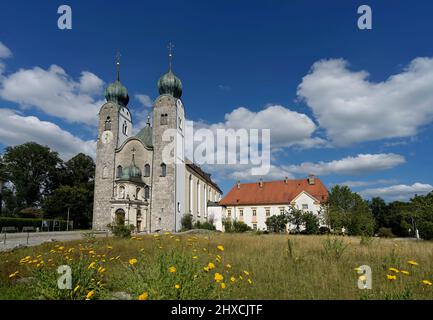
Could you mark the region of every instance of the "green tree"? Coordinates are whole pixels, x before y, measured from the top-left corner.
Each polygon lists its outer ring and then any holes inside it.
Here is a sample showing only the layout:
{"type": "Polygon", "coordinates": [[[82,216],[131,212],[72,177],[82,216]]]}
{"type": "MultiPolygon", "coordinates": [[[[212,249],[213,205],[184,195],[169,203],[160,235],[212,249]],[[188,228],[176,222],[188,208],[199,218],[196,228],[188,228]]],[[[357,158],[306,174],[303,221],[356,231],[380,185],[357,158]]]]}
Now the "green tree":
{"type": "Polygon", "coordinates": [[[367,202],[362,199],[358,194],[351,191],[349,187],[336,185],[332,188],[328,198],[328,202],[327,219],[329,224],[333,230],[341,230],[341,228],[345,227],[350,235],[371,235],[374,231],[374,220],[367,202]]]}
{"type": "Polygon", "coordinates": [[[303,220],[305,227],[305,228],[304,232],[307,234],[318,234],[319,232],[319,218],[311,212],[305,212],[303,215],[303,220]]]}
{"type": "Polygon", "coordinates": [[[270,232],[281,233],[285,232],[286,228],[286,226],[289,221],[288,215],[284,213],[280,214],[271,216],[267,218],[265,224],[266,222],[267,227],[270,232]]]}
{"type": "Polygon", "coordinates": [[[57,153],[46,147],[33,142],[29,142],[21,145],[6,148],[3,159],[6,173],[7,179],[13,184],[18,207],[29,207],[39,205],[45,196],[50,194],[58,185],[58,170],[63,164],[57,153]]]}
{"type": "Polygon", "coordinates": [[[287,221],[294,225],[295,225],[296,232],[300,233],[301,226],[303,226],[305,222],[304,219],[304,212],[301,210],[294,207],[291,207],[288,212],[287,215],[287,221]]]}
{"type": "Polygon", "coordinates": [[[47,197],[43,204],[43,208],[45,212],[45,216],[51,218],[61,218],[66,221],[68,209],[69,209],[69,219],[74,221],[74,228],[86,229],[90,227],[90,223],[92,219],[92,212],[93,192],[90,192],[86,187],[78,186],[61,186],[55,190],[51,196],[47,197]]]}
{"type": "Polygon", "coordinates": [[[65,184],[73,186],[79,186],[88,185],[89,183],[93,185],[94,176],[95,172],[95,164],[92,158],[82,153],[79,153],[65,163],[66,179],[65,184]]]}

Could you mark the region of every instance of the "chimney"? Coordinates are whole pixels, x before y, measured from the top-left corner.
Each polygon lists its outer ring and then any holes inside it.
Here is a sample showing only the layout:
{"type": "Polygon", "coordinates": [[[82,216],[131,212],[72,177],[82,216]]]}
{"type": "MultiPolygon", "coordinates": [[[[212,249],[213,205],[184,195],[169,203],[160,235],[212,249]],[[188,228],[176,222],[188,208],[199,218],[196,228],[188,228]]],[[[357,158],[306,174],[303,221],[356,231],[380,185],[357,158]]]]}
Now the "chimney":
{"type": "Polygon", "coordinates": [[[288,177],[286,176],[284,180],[284,183],[287,184],[288,184],[288,177]]]}
{"type": "Polygon", "coordinates": [[[308,181],[309,185],[314,185],[315,183],[315,176],[314,174],[310,174],[308,178],[308,181]]]}
{"type": "Polygon", "coordinates": [[[263,186],[263,179],[261,178],[259,182],[259,187],[262,188],[263,186]]]}
{"type": "Polygon", "coordinates": [[[240,189],[241,188],[241,184],[239,179],[237,182],[237,189],[240,189]]]}

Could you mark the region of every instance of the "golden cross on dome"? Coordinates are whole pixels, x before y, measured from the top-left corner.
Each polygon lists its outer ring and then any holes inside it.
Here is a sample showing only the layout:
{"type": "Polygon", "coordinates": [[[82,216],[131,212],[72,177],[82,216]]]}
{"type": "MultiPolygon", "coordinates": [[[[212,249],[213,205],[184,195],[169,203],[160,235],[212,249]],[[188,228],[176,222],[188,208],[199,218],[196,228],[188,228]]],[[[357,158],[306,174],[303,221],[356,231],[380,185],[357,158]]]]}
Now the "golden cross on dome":
{"type": "Polygon", "coordinates": [[[169,68],[171,71],[172,65],[172,59],[173,55],[172,51],[174,47],[175,46],[171,43],[173,42],[169,42],[168,46],[167,47],[169,51],[169,68]]]}

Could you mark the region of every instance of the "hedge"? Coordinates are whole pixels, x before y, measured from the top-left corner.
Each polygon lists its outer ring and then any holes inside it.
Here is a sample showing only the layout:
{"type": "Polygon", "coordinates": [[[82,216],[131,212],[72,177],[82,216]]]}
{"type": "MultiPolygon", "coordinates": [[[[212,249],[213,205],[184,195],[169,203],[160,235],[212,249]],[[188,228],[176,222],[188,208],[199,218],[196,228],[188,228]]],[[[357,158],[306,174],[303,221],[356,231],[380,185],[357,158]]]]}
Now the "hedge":
{"type": "MultiPolygon", "coordinates": [[[[54,221],[60,223],[60,229],[57,225],[53,231],[60,231],[66,230],[67,221],[61,220],[46,219],[28,218],[22,218],[4,217],[0,217],[0,232],[3,227],[16,227],[20,232],[23,227],[30,227],[39,228],[40,232],[41,230],[42,221],[47,221],[49,225],[49,231],[53,230],[53,225],[54,221]]],[[[45,227],[43,231],[48,231],[45,227]]]]}

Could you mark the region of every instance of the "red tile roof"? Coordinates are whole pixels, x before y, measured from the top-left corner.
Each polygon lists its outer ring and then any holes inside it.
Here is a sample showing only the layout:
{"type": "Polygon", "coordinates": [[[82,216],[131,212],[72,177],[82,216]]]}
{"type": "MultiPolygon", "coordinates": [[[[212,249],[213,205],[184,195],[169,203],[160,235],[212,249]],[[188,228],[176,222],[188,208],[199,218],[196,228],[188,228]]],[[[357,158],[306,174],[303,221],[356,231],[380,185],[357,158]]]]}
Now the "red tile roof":
{"type": "Polygon", "coordinates": [[[218,203],[225,206],[244,205],[261,205],[284,204],[288,204],[303,191],[306,192],[321,202],[325,202],[328,197],[328,192],[324,184],[316,177],[314,180],[314,184],[309,184],[309,179],[285,180],[264,182],[261,188],[259,182],[249,183],[241,183],[239,190],[237,184],[229,191],[229,193],[218,203]]]}

